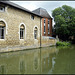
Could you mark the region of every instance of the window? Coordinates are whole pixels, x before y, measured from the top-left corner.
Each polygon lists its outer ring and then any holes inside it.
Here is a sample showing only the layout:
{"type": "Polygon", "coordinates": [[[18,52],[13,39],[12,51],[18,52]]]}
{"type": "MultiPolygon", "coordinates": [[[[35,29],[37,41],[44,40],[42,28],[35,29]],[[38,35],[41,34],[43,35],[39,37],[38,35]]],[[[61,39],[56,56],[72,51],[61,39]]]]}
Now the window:
{"type": "Polygon", "coordinates": [[[4,27],[0,27],[0,39],[4,39],[4,27]]]}
{"type": "Polygon", "coordinates": [[[24,33],[25,29],[24,25],[21,25],[20,28],[20,39],[24,39],[24,33]]]}
{"type": "Polygon", "coordinates": [[[1,6],[0,7],[0,11],[4,12],[5,11],[5,7],[1,6]]]}
{"type": "Polygon", "coordinates": [[[44,27],[44,34],[45,32],[45,25],[44,27]]]}
{"type": "Polygon", "coordinates": [[[45,33],[45,18],[44,20],[44,35],[45,33]]]}
{"type": "Polygon", "coordinates": [[[35,27],[34,32],[34,38],[37,39],[37,27],[35,27]]]}
{"type": "Polygon", "coordinates": [[[49,19],[48,22],[48,34],[50,34],[50,28],[49,19]]]}
{"type": "Polygon", "coordinates": [[[50,34],[50,27],[48,23],[48,34],[50,34]]]}
{"type": "Polygon", "coordinates": [[[34,16],[32,15],[31,14],[31,19],[34,20],[34,16]]]}
{"type": "Polygon", "coordinates": [[[49,21],[48,19],[48,23],[49,25],[49,21]]]}
{"type": "Polygon", "coordinates": [[[44,22],[45,24],[45,20],[44,18],[44,22]]]}
{"type": "Polygon", "coordinates": [[[0,39],[4,39],[5,29],[5,23],[1,21],[0,22],[0,39]]]}

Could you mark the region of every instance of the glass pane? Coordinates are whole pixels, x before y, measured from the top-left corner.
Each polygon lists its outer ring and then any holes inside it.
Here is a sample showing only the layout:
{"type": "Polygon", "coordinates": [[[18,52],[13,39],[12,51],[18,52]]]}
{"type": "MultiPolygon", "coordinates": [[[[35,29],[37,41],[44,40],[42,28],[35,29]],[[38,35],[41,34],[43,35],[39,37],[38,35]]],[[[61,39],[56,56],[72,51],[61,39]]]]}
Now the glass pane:
{"type": "Polygon", "coordinates": [[[37,39],[37,30],[34,30],[34,38],[37,39]]]}
{"type": "Polygon", "coordinates": [[[44,33],[45,31],[45,25],[44,27],[44,33]]]}
{"type": "Polygon", "coordinates": [[[0,11],[4,11],[5,9],[5,7],[0,6],[0,11]]]}
{"type": "Polygon", "coordinates": [[[45,20],[44,18],[44,22],[45,24],[45,20]]]}
{"type": "Polygon", "coordinates": [[[24,29],[20,29],[20,39],[24,39],[24,29]]]}
{"type": "Polygon", "coordinates": [[[4,39],[4,27],[0,27],[0,39],[4,39]]]}
{"type": "Polygon", "coordinates": [[[23,38],[23,30],[22,32],[22,40],[23,38]]]}
{"type": "Polygon", "coordinates": [[[34,16],[32,14],[31,16],[32,20],[34,20],[34,16]]]}
{"type": "Polygon", "coordinates": [[[0,29],[0,40],[1,38],[1,27],[0,29]]]}
{"type": "Polygon", "coordinates": [[[4,39],[4,27],[2,30],[2,39],[4,39]]]}
{"type": "Polygon", "coordinates": [[[48,23],[49,25],[49,21],[48,19],[48,23]]]}

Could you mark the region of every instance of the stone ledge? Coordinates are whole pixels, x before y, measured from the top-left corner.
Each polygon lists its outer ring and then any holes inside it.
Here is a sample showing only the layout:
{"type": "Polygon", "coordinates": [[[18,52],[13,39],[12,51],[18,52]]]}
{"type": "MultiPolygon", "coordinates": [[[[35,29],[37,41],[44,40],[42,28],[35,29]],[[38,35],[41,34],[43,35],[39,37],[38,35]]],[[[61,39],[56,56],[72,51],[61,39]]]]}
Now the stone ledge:
{"type": "MultiPolygon", "coordinates": [[[[26,50],[31,49],[29,50],[33,49],[40,48],[40,46],[41,45],[34,45],[30,46],[12,46],[2,47],[4,48],[0,47],[0,53],[6,52],[10,52],[17,51],[26,50]]],[[[46,47],[56,45],[54,44],[43,44],[41,47],[46,47]]]]}

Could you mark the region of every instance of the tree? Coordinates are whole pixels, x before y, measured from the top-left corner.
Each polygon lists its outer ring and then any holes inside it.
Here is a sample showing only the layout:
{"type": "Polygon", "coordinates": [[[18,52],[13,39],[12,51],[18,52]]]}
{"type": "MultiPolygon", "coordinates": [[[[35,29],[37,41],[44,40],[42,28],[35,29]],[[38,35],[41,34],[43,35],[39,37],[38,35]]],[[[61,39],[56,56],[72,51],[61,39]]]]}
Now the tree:
{"type": "Polygon", "coordinates": [[[74,36],[75,38],[75,8],[69,7],[71,6],[64,5],[61,7],[59,7],[55,9],[52,11],[52,15],[54,18],[55,23],[54,28],[56,30],[54,30],[56,34],[57,35],[58,35],[60,39],[64,40],[68,40],[70,36],[74,36]]]}

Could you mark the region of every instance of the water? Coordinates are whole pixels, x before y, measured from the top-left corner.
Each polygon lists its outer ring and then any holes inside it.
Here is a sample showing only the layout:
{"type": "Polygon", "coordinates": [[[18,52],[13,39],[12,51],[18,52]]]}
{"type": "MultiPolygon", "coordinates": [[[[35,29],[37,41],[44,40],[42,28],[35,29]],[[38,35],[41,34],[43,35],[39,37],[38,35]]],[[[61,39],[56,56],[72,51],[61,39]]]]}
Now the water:
{"type": "Polygon", "coordinates": [[[75,46],[72,46],[68,47],[57,47],[59,48],[53,47],[49,47],[38,49],[29,50],[23,51],[14,52],[6,53],[0,53],[0,74],[75,74],[75,46]]]}

